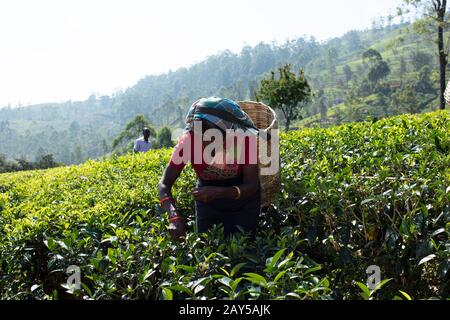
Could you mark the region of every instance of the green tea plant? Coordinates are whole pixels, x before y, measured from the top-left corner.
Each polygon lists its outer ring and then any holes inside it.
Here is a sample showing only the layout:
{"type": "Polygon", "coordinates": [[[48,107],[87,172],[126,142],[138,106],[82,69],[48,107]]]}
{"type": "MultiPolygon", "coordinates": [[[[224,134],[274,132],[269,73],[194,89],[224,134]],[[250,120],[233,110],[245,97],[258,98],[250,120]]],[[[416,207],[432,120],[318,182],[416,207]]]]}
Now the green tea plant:
{"type": "Polygon", "coordinates": [[[376,121],[368,121],[325,129],[309,129],[283,134],[281,140],[282,194],[263,214],[256,239],[250,240],[243,234],[225,240],[220,226],[204,234],[193,233],[194,210],[193,199],[189,193],[195,182],[195,173],[186,169],[174,190],[181,212],[187,217],[190,230],[184,243],[172,243],[167,231],[167,217],[160,209],[156,186],[170,155],[170,150],[157,150],[144,154],[115,157],[105,161],[90,161],[82,165],[0,175],[0,299],[351,299],[372,298],[377,299],[408,298],[402,292],[415,299],[432,298],[448,298],[450,289],[450,115],[446,110],[422,115],[407,115],[376,121]],[[379,265],[383,279],[393,279],[381,289],[372,294],[354,283],[367,277],[366,270],[369,265],[379,265]],[[69,265],[80,267],[81,285],[80,289],[67,285],[69,265]]]}
{"type": "MultiPolygon", "coordinates": [[[[0,252],[0,297],[11,299],[253,299],[290,297],[295,299],[324,298],[330,291],[326,279],[313,275],[318,265],[297,250],[301,240],[297,231],[277,235],[271,230],[262,230],[255,241],[249,241],[245,235],[224,239],[222,229],[216,229],[203,236],[190,232],[184,243],[176,244],[171,241],[167,231],[167,218],[159,206],[156,190],[157,182],[168,160],[169,150],[146,154],[116,158],[103,162],[90,161],[84,165],[45,171],[25,172],[15,175],[1,175],[0,252]],[[81,273],[81,287],[77,289],[67,285],[67,268],[72,265],[79,266],[81,273]],[[255,283],[254,278],[264,279],[261,283],[255,283]],[[284,250],[290,250],[285,257],[284,250]],[[283,256],[283,263],[277,261],[283,256]]],[[[189,194],[179,191],[192,189],[195,180],[192,170],[187,170],[175,188],[181,210],[188,218],[192,227],[193,200],[189,194]]]]}
{"type": "Polygon", "coordinates": [[[334,286],[336,295],[343,298],[353,295],[351,285],[355,277],[364,278],[367,265],[378,265],[386,278],[392,278],[394,282],[390,286],[395,293],[402,288],[420,298],[433,296],[449,297],[449,280],[450,180],[450,119],[448,111],[421,115],[406,115],[378,121],[369,121],[326,129],[310,129],[282,136],[283,196],[279,207],[290,218],[291,224],[297,225],[309,241],[304,251],[320,263],[325,263],[336,272],[334,286]]]}

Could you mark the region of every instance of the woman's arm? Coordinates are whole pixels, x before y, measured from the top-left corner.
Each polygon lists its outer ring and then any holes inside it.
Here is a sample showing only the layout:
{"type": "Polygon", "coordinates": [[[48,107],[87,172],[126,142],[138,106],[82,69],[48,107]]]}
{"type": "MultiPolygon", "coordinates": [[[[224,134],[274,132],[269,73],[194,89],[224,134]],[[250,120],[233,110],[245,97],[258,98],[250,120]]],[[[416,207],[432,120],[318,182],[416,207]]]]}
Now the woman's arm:
{"type": "Polygon", "coordinates": [[[164,201],[162,207],[168,214],[171,221],[169,228],[169,232],[171,235],[173,240],[178,241],[181,237],[185,235],[185,222],[181,219],[176,218],[181,216],[179,214],[172,196],[171,189],[178,177],[180,176],[182,169],[181,169],[168,165],[165,170],[161,179],[158,185],[158,191],[160,200],[171,198],[171,200],[164,201]]]}
{"type": "MultiPolygon", "coordinates": [[[[206,203],[218,199],[237,199],[238,195],[238,191],[233,187],[203,187],[199,188],[196,188],[192,191],[195,199],[206,203]]],[[[259,190],[259,176],[258,165],[247,165],[243,166],[243,183],[237,186],[240,190],[240,199],[246,199],[251,197],[255,195],[259,190]]]]}
{"type": "MultiPolygon", "coordinates": [[[[158,185],[158,191],[160,199],[161,200],[168,197],[173,198],[171,190],[175,182],[180,175],[182,170],[172,166],[168,165],[166,168],[158,185]]],[[[177,214],[177,210],[174,201],[165,201],[162,206],[164,210],[168,213],[170,217],[177,214]]]]}

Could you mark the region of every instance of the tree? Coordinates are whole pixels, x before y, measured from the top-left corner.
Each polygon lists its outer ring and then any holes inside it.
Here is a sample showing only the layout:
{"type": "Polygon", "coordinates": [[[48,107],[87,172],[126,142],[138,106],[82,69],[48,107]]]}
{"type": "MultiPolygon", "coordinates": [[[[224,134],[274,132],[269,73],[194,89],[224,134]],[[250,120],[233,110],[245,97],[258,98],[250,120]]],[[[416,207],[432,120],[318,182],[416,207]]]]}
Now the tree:
{"type": "Polygon", "coordinates": [[[249,82],[249,97],[251,101],[256,100],[256,96],[258,88],[258,84],[256,80],[252,80],[250,81],[249,82]]]}
{"type": "Polygon", "coordinates": [[[350,67],[346,64],[343,69],[344,74],[346,83],[348,84],[348,82],[352,79],[353,75],[353,73],[350,67]]]}
{"type": "Polygon", "coordinates": [[[403,82],[403,78],[407,71],[407,65],[405,60],[403,56],[400,59],[400,65],[399,69],[400,81],[403,82]]]}
{"type": "Polygon", "coordinates": [[[54,168],[55,167],[59,166],[60,164],[54,160],[54,158],[52,154],[48,154],[44,156],[36,163],[36,167],[40,169],[54,168]]]}
{"type": "Polygon", "coordinates": [[[415,70],[419,70],[423,67],[425,66],[429,66],[431,63],[432,57],[428,54],[420,51],[416,51],[411,54],[411,62],[415,69],[415,70]]]}
{"type": "Polygon", "coordinates": [[[77,136],[80,132],[80,126],[78,122],[76,121],[72,121],[69,128],[69,131],[72,136],[77,136]]]}
{"type": "Polygon", "coordinates": [[[390,71],[390,68],[387,62],[383,61],[379,61],[371,67],[369,71],[368,78],[372,83],[376,83],[385,78],[389,75],[390,71]]]}
{"type": "Polygon", "coordinates": [[[289,131],[291,122],[298,119],[302,109],[311,99],[311,89],[304,75],[304,71],[300,69],[298,75],[297,75],[291,71],[291,65],[288,64],[279,68],[279,77],[275,78],[275,72],[271,71],[271,76],[265,79],[261,80],[260,87],[257,93],[257,101],[264,100],[273,108],[281,110],[285,118],[286,124],[286,131],[289,131]]]}
{"type": "Polygon", "coordinates": [[[413,114],[419,112],[420,110],[419,102],[414,89],[412,85],[407,85],[401,90],[399,90],[395,93],[393,97],[393,101],[396,105],[401,111],[406,112],[413,114]]]}
{"type": "Polygon", "coordinates": [[[445,48],[444,37],[444,30],[448,30],[449,25],[447,13],[447,0],[403,0],[403,6],[399,9],[399,14],[402,15],[409,13],[410,9],[415,9],[422,18],[416,21],[414,25],[419,34],[437,34],[436,38],[439,60],[440,88],[440,109],[445,109],[445,99],[444,95],[446,87],[446,67],[448,63],[448,58],[449,48],[445,48]]]}
{"type": "Polygon", "coordinates": [[[78,144],[75,148],[74,152],[71,155],[71,162],[75,164],[79,164],[83,162],[84,158],[82,147],[79,145],[78,144]]]}
{"type": "Polygon", "coordinates": [[[370,69],[368,74],[368,78],[371,83],[376,84],[381,80],[385,78],[389,75],[390,71],[389,65],[383,59],[381,55],[378,51],[373,49],[368,49],[370,50],[365,51],[363,55],[363,60],[369,59],[370,69]]]}
{"type": "Polygon", "coordinates": [[[155,144],[155,148],[170,148],[174,146],[174,144],[172,140],[172,133],[169,127],[164,127],[159,130],[155,144]]]}
{"type": "Polygon", "coordinates": [[[244,100],[246,95],[244,91],[245,88],[244,87],[243,81],[240,79],[233,83],[231,90],[231,94],[229,98],[230,98],[235,101],[239,101],[244,100]]]}
{"type": "Polygon", "coordinates": [[[362,46],[362,42],[359,35],[358,31],[353,30],[351,31],[350,31],[344,36],[347,40],[347,45],[350,51],[353,51],[360,50],[362,46]]]}
{"type": "Polygon", "coordinates": [[[102,151],[104,154],[108,153],[109,149],[109,147],[105,139],[102,139],[101,145],[102,151]]]}
{"type": "Polygon", "coordinates": [[[431,81],[431,70],[429,66],[425,66],[420,69],[418,76],[416,87],[415,85],[417,92],[419,92],[425,94],[432,94],[434,90],[433,85],[431,81]]]}
{"type": "Polygon", "coordinates": [[[327,63],[328,70],[330,79],[333,81],[335,80],[337,75],[336,68],[337,63],[338,53],[337,49],[333,47],[328,50],[327,63]]]}
{"type": "Polygon", "coordinates": [[[377,50],[373,49],[367,49],[363,54],[363,59],[364,61],[368,59],[370,60],[368,61],[373,63],[377,61],[382,60],[382,56],[381,55],[377,50]]]}
{"type": "Polygon", "coordinates": [[[343,114],[338,116],[340,117],[339,122],[342,122],[344,119],[351,122],[362,121],[367,115],[367,104],[362,97],[355,92],[351,90],[347,92],[345,99],[345,104],[347,107],[343,112],[343,114]]]}
{"type": "Polygon", "coordinates": [[[36,168],[35,167],[32,162],[29,161],[23,157],[21,157],[15,159],[18,165],[12,170],[15,171],[32,170],[36,168]]]}
{"type": "Polygon", "coordinates": [[[327,100],[324,94],[324,90],[320,90],[318,94],[318,101],[317,99],[318,107],[319,111],[322,119],[325,119],[327,116],[327,104],[328,106],[327,100]]]}
{"type": "Polygon", "coordinates": [[[38,149],[38,150],[35,157],[35,161],[37,162],[44,157],[47,153],[46,149],[45,151],[41,146],[38,149]]]}
{"type": "Polygon", "coordinates": [[[10,166],[8,161],[7,160],[5,155],[4,154],[0,154],[0,173],[8,172],[10,170],[10,166]]]}

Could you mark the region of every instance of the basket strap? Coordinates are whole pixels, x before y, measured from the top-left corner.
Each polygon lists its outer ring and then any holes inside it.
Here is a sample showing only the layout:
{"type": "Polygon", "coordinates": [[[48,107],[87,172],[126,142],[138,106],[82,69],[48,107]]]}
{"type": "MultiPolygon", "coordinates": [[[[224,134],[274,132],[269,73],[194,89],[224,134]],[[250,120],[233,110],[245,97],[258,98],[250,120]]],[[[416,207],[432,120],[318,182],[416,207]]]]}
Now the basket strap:
{"type": "MultiPolygon", "coordinates": [[[[222,110],[209,108],[205,107],[200,107],[200,106],[196,108],[196,111],[198,111],[204,114],[206,114],[216,116],[222,119],[230,122],[235,123],[245,128],[250,128],[254,129],[258,131],[258,134],[261,130],[260,129],[255,127],[256,126],[250,126],[246,123],[236,117],[232,114],[228,112],[222,110]]],[[[267,131],[266,136],[267,134],[267,139],[270,140],[271,139],[271,135],[267,131]]]]}

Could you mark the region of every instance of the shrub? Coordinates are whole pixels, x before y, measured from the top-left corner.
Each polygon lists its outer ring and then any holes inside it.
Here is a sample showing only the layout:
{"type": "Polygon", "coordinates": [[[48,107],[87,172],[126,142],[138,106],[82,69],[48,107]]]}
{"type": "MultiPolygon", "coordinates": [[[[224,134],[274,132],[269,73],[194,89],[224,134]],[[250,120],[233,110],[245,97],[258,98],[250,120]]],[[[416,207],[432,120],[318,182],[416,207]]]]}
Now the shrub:
{"type": "MultiPolygon", "coordinates": [[[[325,129],[308,129],[281,135],[282,170],[282,197],[265,211],[255,241],[250,241],[243,235],[223,240],[223,232],[219,227],[201,236],[190,232],[185,243],[175,244],[168,238],[166,216],[159,207],[156,186],[170,155],[170,150],[157,150],[144,154],[115,157],[103,162],[91,161],[78,166],[0,175],[0,297],[4,299],[213,299],[353,299],[363,297],[387,299],[411,296],[415,298],[449,297],[450,165],[449,112],[443,111],[424,115],[404,116],[325,129]],[[368,293],[361,281],[367,278],[366,269],[369,265],[379,265],[384,281],[382,289],[368,293]],[[72,264],[81,268],[82,288],[76,291],[64,285],[68,276],[65,271],[72,264]]],[[[192,196],[181,190],[191,190],[195,181],[193,170],[185,171],[174,188],[181,211],[187,216],[192,230],[194,209],[192,196]]]]}
{"type": "Polygon", "coordinates": [[[290,219],[292,225],[298,225],[310,244],[304,248],[313,259],[328,266],[327,272],[336,271],[334,286],[336,296],[343,298],[351,296],[352,280],[366,278],[365,271],[369,265],[379,265],[384,277],[395,280],[388,285],[394,292],[402,288],[417,298],[425,298],[433,296],[449,297],[449,281],[450,183],[450,117],[448,112],[413,116],[403,116],[387,119],[373,123],[365,122],[327,129],[303,130],[282,137],[283,197],[280,208],[290,219]]]}

